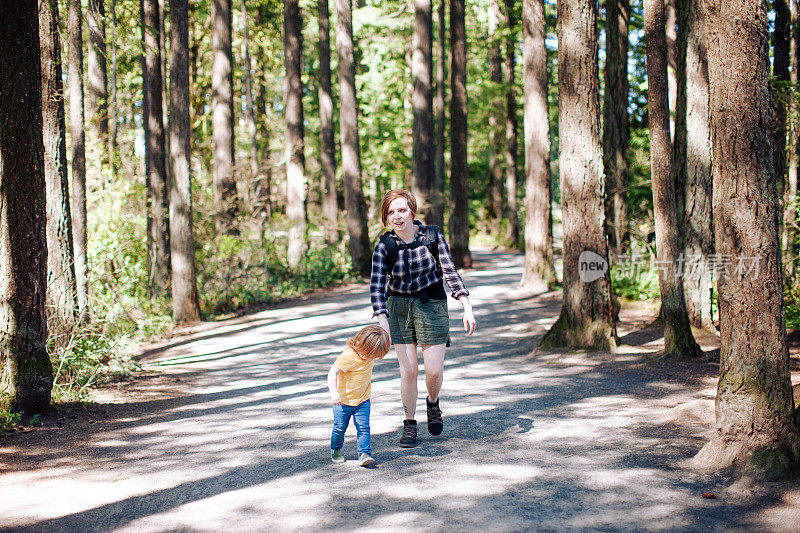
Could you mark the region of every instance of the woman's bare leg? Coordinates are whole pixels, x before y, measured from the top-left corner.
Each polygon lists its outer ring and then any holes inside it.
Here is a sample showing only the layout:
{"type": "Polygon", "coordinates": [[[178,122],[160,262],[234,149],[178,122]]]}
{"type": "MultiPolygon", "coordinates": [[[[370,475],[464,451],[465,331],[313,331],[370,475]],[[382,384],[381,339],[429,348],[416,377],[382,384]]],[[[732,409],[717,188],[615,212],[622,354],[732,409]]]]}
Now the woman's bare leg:
{"type": "Polygon", "coordinates": [[[439,344],[435,345],[422,345],[426,384],[429,400],[434,403],[437,401],[443,382],[444,359],[445,353],[445,344],[439,344]]]}
{"type": "Polygon", "coordinates": [[[404,410],[405,419],[414,419],[415,415],[418,391],[417,383],[418,371],[417,344],[396,344],[394,345],[400,367],[401,381],[401,399],[404,410]]]}

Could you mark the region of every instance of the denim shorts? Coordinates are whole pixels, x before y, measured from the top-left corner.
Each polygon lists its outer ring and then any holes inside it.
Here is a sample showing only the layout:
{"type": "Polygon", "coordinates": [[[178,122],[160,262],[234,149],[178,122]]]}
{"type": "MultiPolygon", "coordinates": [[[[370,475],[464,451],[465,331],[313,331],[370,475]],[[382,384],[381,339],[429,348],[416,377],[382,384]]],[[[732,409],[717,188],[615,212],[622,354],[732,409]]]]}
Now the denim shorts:
{"type": "Polygon", "coordinates": [[[449,344],[449,318],[446,300],[424,298],[419,296],[403,296],[389,295],[387,299],[388,320],[390,328],[390,335],[394,344],[428,344],[432,345],[449,344]]]}

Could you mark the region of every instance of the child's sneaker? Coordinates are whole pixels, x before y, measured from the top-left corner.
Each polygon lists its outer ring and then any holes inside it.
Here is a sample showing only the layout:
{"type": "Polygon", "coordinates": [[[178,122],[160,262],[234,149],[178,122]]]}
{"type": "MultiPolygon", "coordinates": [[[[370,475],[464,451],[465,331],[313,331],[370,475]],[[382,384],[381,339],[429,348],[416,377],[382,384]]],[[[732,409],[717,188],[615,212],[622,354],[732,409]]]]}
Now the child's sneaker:
{"type": "Polygon", "coordinates": [[[375,465],[375,461],[373,457],[368,453],[360,453],[359,456],[359,466],[366,467],[375,465]]]}
{"type": "Polygon", "coordinates": [[[404,421],[404,426],[401,438],[399,443],[400,447],[409,448],[416,446],[417,434],[417,421],[412,419],[408,419],[404,421]]]}
{"type": "Polygon", "coordinates": [[[427,412],[427,421],[430,434],[435,436],[441,434],[443,429],[442,413],[439,404],[439,398],[435,403],[431,403],[429,399],[426,396],[427,412]]]}
{"type": "Polygon", "coordinates": [[[345,462],[345,458],[341,449],[332,449],[331,452],[331,458],[332,462],[337,463],[341,463],[345,462]]]}

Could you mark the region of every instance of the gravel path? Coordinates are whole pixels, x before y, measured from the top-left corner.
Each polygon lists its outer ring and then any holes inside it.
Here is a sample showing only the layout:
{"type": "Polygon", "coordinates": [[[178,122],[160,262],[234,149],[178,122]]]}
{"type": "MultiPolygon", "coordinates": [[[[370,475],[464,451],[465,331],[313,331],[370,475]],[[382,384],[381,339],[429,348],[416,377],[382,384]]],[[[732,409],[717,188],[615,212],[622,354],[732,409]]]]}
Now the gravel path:
{"type": "MultiPolygon", "coordinates": [[[[392,353],[376,365],[373,378],[372,433],[376,469],[357,467],[353,426],[347,432],[345,464],[331,464],[328,453],[332,417],[325,382],[326,371],[348,337],[371,320],[367,285],[361,284],[340,288],[249,316],[204,326],[144,352],[147,372],[120,390],[105,391],[87,410],[60,412],[40,428],[0,438],[0,528],[23,531],[376,531],[508,531],[795,530],[800,529],[800,490],[790,485],[774,485],[765,490],[729,490],[726,477],[690,471],[684,462],[703,445],[713,422],[713,402],[717,365],[711,359],[688,363],[656,360],[660,334],[644,327],[649,318],[641,306],[624,308],[619,331],[625,343],[617,354],[543,353],[534,347],[560,310],[560,292],[532,295],[516,289],[523,259],[520,255],[477,252],[477,268],[464,274],[478,318],[478,333],[469,339],[461,331],[461,306],[450,300],[454,342],[447,355],[442,404],[445,426],[442,437],[430,437],[424,425],[424,386],[420,377],[420,444],[412,450],[397,447],[402,416],[397,363],[392,353]]],[[[709,351],[719,341],[712,335],[699,338],[709,351]]]]}

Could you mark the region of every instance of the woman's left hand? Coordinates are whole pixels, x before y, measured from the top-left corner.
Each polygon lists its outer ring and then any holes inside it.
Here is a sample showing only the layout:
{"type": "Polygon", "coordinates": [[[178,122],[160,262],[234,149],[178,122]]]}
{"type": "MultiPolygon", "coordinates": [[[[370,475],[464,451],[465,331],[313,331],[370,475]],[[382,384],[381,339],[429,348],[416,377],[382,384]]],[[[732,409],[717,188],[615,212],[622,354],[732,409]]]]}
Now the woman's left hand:
{"type": "Polygon", "coordinates": [[[464,309],[464,314],[463,318],[464,330],[468,336],[472,335],[476,329],[477,324],[475,317],[471,308],[467,309],[464,309]]]}

